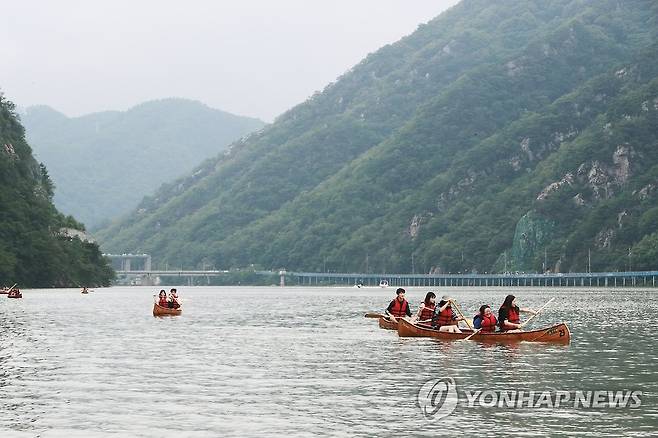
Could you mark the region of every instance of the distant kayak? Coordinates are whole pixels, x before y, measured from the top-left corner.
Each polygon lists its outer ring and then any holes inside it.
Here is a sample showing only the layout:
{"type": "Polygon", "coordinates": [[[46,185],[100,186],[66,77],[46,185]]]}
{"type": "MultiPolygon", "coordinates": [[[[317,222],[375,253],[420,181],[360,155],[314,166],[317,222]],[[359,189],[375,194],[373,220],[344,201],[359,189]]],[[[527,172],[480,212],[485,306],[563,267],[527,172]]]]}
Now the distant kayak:
{"type": "MultiPolygon", "coordinates": [[[[472,336],[471,340],[486,342],[505,343],[510,343],[523,341],[530,342],[570,343],[570,331],[566,324],[560,323],[549,327],[537,330],[518,332],[500,332],[486,333],[480,332],[472,336]]],[[[473,331],[466,329],[462,329],[462,333],[441,332],[437,329],[421,324],[413,324],[403,319],[399,320],[398,333],[399,337],[429,337],[447,340],[456,340],[463,339],[471,335],[473,331]]]]}
{"type": "Polygon", "coordinates": [[[174,316],[180,315],[182,312],[182,308],[174,309],[160,306],[156,303],[154,303],[153,311],[153,315],[156,316],[165,316],[169,315],[174,316]]]}

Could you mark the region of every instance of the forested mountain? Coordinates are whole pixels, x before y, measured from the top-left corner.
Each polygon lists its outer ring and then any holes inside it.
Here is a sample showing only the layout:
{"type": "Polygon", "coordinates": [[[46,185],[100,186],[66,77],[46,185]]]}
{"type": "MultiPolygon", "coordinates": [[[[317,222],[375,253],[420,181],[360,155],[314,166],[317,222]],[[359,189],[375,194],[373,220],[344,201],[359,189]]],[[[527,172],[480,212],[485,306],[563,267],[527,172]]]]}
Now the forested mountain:
{"type": "Polygon", "coordinates": [[[55,185],[55,203],[60,210],[73,215],[91,228],[131,211],[145,195],[152,194],[162,183],[172,181],[186,174],[202,161],[219,153],[232,142],[264,125],[260,120],[237,116],[209,107],[199,102],[182,99],[165,99],[143,103],[126,111],[105,111],[71,119],[47,106],[29,107],[21,117],[27,131],[27,137],[37,156],[48,168],[55,185]]]}
{"type": "Polygon", "coordinates": [[[97,244],[87,240],[83,232],[84,227],[69,216],[64,216],[56,210],[52,203],[53,187],[45,167],[34,159],[31,149],[25,140],[24,130],[17,118],[14,105],[0,93],[0,285],[10,286],[17,282],[20,287],[67,287],[108,285],[114,274],[100,252],[97,244]]]}
{"type": "Polygon", "coordinates": [[[315,96],[287,112],[262,131],[232,145],[227,152],[202,164],[189,176],[162,187],[127,218],[98,233],[105,248],[115,251],[145,251],[161,262],[192,267],[207,264],[229,268],[251,264],[300,270],[400,272],[445,272],[523,270],[585,271],[589,253],[593,270],[658,269],[658,140],[657,3],[648,1],[520,0],[501,1],[465,0],[407,37],[377,51],[315,96]]]}

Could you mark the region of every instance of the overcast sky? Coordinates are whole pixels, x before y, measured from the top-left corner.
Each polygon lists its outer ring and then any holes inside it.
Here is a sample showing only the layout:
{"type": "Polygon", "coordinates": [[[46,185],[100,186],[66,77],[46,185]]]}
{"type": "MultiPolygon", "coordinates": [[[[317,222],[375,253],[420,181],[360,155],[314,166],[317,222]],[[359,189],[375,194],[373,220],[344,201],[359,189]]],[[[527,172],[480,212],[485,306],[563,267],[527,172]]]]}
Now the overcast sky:
{"type": "Polygon", "coordinates": [[[199,100],[213,107],[270,121],[280,113],[301,102],[364,58],[367,54],[414,31],[419,23],[426,23],[458,0],[192,0],[185,1],[66,0],[0,0],[0,89],[19,106],[46,104],[71,116],[109,109],[123,110],[146,100],[169,97],[182,97],[199,100]]]}

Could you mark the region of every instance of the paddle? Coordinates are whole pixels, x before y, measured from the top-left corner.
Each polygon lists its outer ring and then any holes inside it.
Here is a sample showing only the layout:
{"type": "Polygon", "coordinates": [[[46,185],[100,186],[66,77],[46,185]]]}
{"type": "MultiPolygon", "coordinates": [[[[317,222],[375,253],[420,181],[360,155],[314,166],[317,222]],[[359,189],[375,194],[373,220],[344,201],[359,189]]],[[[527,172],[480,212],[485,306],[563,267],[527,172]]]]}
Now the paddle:
{"type": "Polygon", "coordinates": [[[519,329],[524,327],[526,325],[533,319],[542,312],[544,308],[550,304],[555,298],[556,297],[553,297],[545,304],[533,315],[529,318],[523,323],[519,326],[519,329]]]}
{"type": "Polygon", "coordinates": [[[364,315],[366,319],[367,318],[374,318],[378,319],[381,317],[386,317],[386,315],[380,313],[376,313],[372,312],[374,313],[367,313],[364,315]]]}
{"type": "Polygon", "coordinates": [[[472,330],[474,330],[469,321],[464,315],[461,311],[458,305],[454,300],[450,300],[455,307],[455,308],[460,315],[464,320],[469,328],[472,330]]]}
{"type": "Polygon", "coordinates": [[[7,293],[11,292],[17,284],[16,282],[11,288],[7,290],[7,293]]]}
{"type": "Polygon", "coordinates": [[[471,339],[474,335],[478,334],[482,329],[480,329],[482,328],[478,329],[471,334],[467,337],[462,340],[467,340],[471,339]]]}

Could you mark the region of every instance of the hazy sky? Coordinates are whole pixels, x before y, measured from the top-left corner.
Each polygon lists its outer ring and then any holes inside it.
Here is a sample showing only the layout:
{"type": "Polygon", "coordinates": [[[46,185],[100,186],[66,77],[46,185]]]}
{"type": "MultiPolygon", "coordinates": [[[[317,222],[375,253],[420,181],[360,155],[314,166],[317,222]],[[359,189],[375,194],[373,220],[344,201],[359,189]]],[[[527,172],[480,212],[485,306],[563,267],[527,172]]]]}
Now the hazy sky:
{"type": "Polygon", "coordinates": [[[175,96],[199,100],[211,106],[239,114],[259,117],[268,121],[322,88],[376,49],[414,31],[419,24],[430,20],[458,0],[225,0],[209,1],[41,0],[0,0],[0,89],[19,106],[47,104],[71,116],[108,109],[124,109],[146,100],[175,96]]]}

